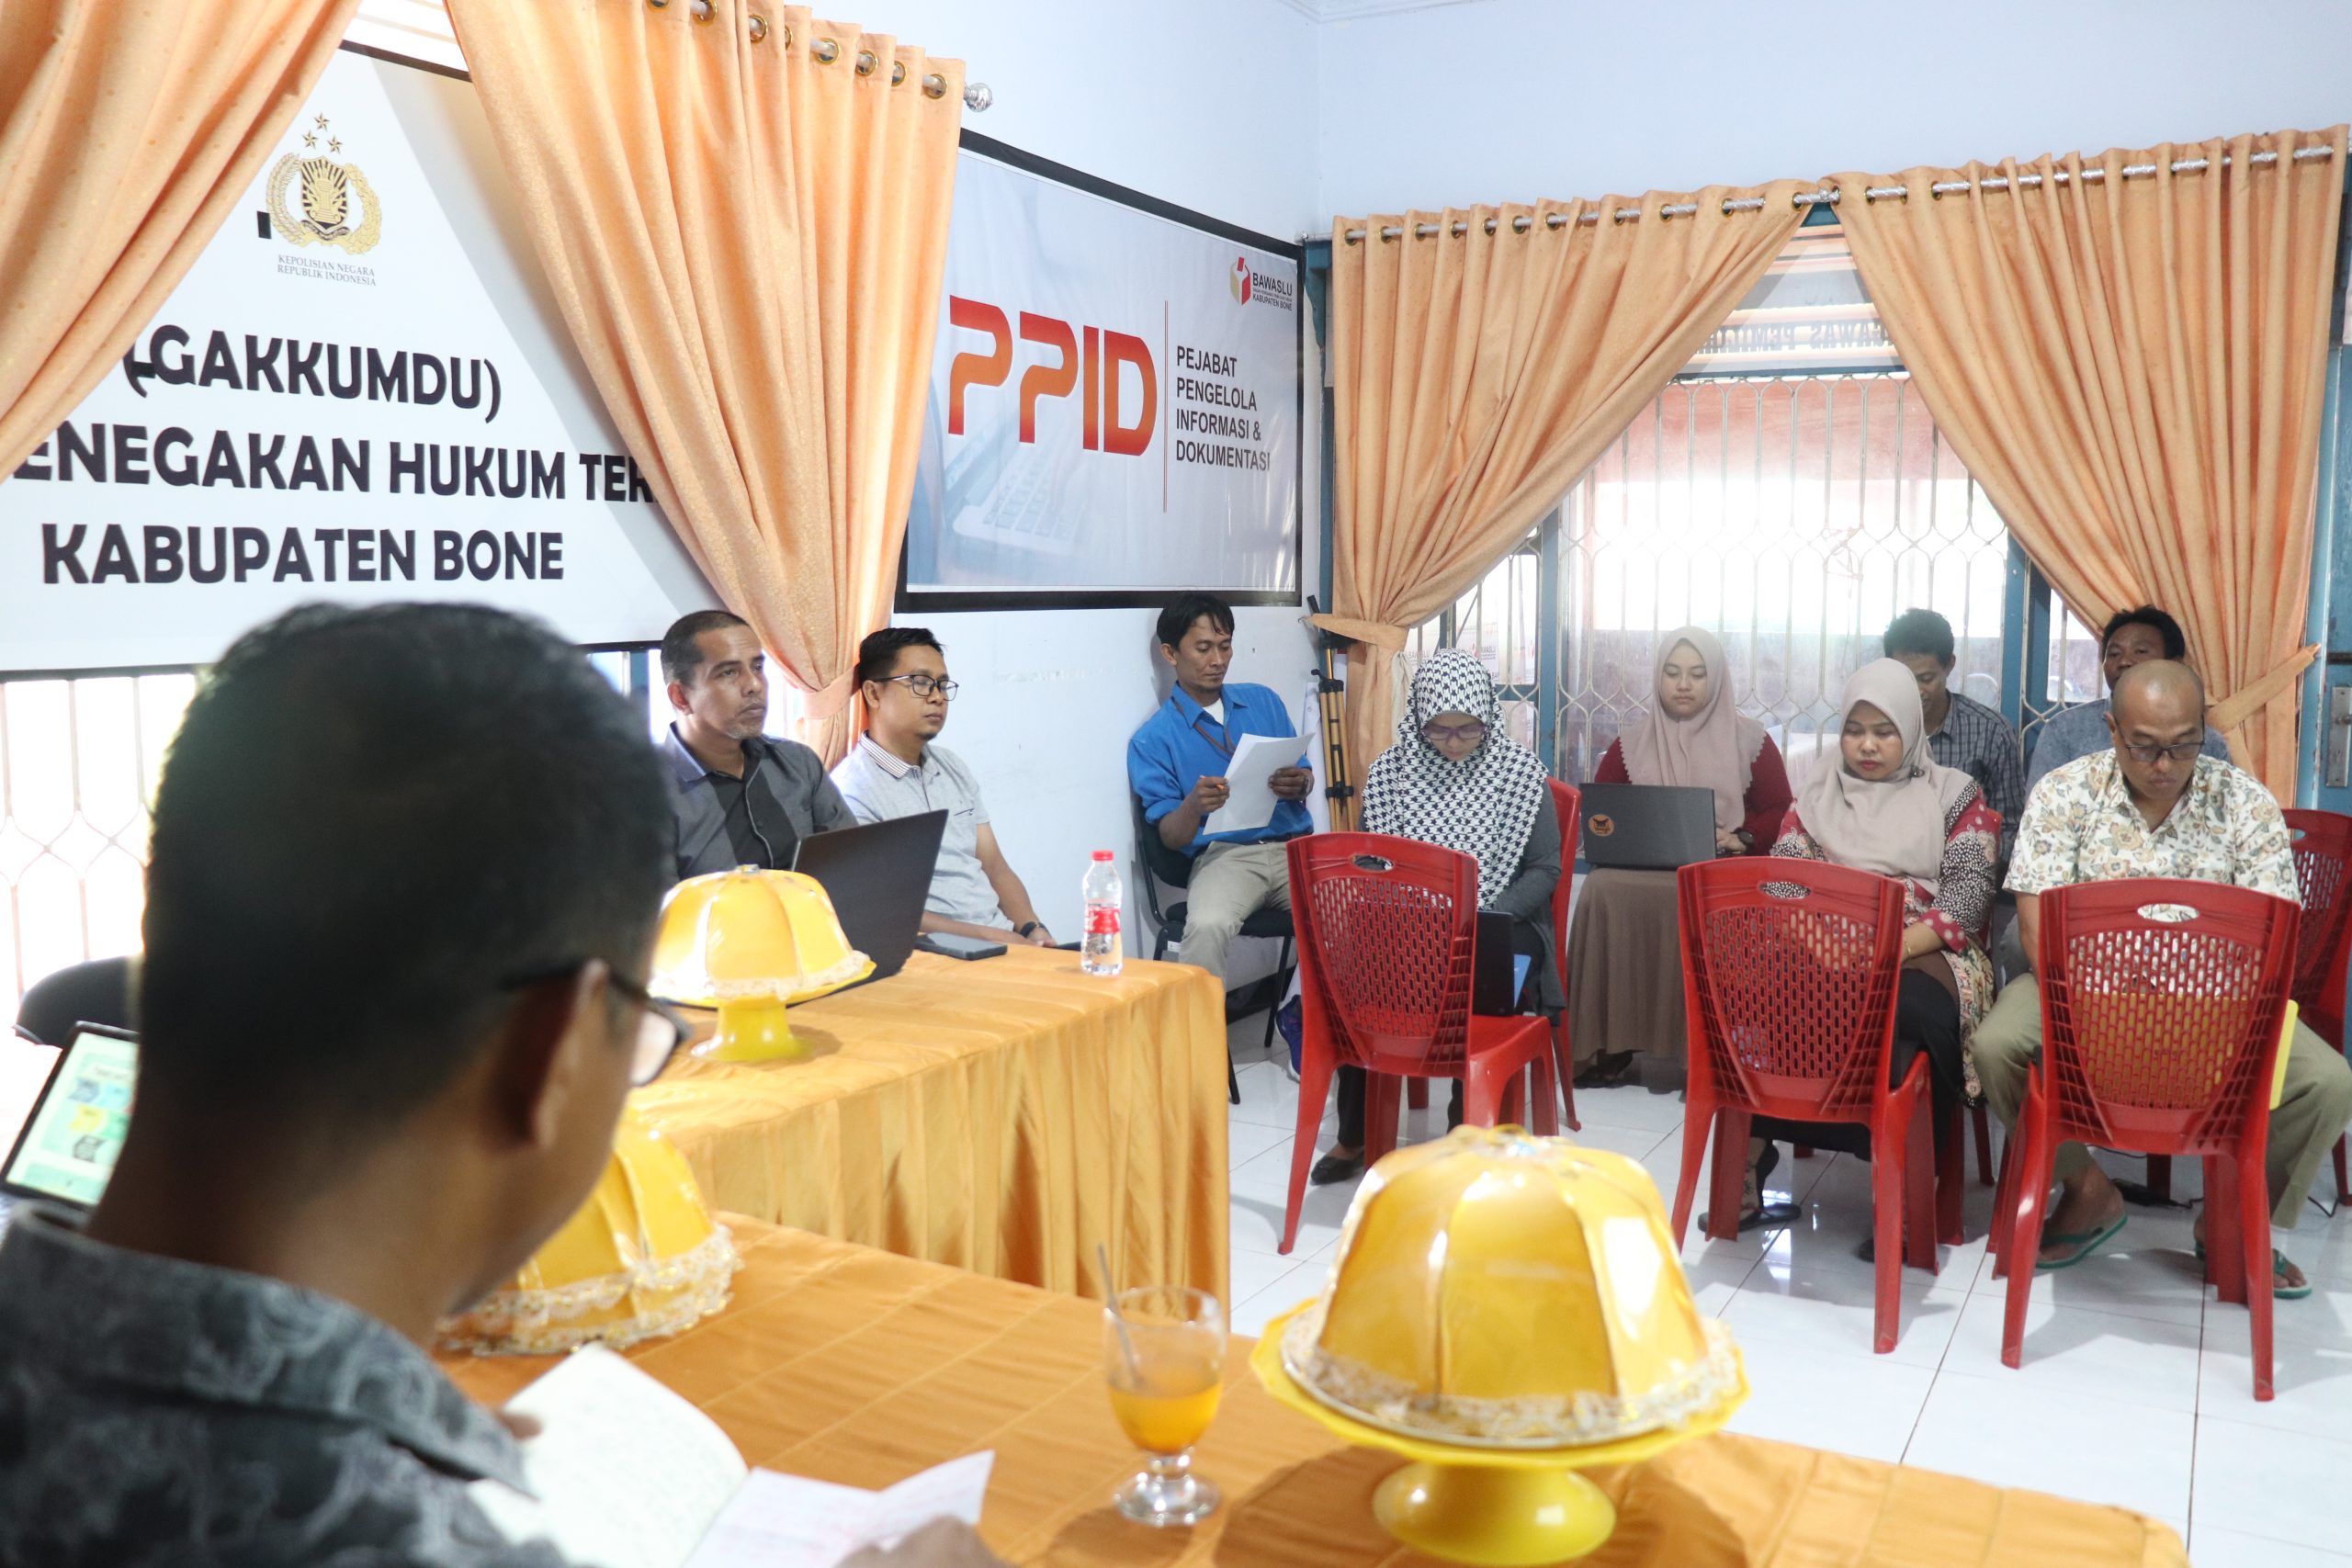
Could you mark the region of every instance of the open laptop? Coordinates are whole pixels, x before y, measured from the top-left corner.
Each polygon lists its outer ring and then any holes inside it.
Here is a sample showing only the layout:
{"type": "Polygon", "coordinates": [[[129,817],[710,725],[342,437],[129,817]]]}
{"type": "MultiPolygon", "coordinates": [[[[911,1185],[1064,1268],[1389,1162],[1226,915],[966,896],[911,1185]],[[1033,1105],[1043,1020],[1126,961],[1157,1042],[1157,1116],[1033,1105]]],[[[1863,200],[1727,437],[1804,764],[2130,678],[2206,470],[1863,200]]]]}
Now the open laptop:
{"type": "Polygon", "coordinates": [[[105,1190],[127,1132],[137,1067],[137,1038],[128,1031],[80,1022],[61,1053],[0,1168],[0,1191],[15,1198],[44,1201],[84,1212],[95,1206],[105,1190]]]}
{"type": "Polygon", "coordinates": [[[1713,860],[1716,853],[1713,794],[1706,788],[1595,783],[1582,790],[1580,852],[1593,868],[1666,870],[1713,860]]]}
{"type": "Polygon", "coordinates": [[[948,812],[943,809],[807,836],[797,842],[792,869],[813,877],[827,892],[851,948],[867,954],[876,966],[868,981],[888,978],[900,971],[913,948],[937,860],[948,812]]]}

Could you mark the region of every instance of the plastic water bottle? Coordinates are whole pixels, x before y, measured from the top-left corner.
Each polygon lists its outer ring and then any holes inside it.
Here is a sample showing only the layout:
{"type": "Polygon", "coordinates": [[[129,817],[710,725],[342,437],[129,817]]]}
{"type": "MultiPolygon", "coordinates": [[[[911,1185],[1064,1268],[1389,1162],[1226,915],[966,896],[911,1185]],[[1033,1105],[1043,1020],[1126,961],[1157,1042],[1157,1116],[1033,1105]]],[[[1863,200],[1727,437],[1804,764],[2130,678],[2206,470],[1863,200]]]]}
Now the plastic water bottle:
{"type": "Polygon", "coordinates": [[[1082,881],[1081,893],[1084,908],[1084,930],[1080,949],[1081,969],[1091,976],[1114,976],[1123,969],[1122,921],[1124,903],[1123,884],[1109,850],[1093,851],[1091,864],[1082,881]]]}

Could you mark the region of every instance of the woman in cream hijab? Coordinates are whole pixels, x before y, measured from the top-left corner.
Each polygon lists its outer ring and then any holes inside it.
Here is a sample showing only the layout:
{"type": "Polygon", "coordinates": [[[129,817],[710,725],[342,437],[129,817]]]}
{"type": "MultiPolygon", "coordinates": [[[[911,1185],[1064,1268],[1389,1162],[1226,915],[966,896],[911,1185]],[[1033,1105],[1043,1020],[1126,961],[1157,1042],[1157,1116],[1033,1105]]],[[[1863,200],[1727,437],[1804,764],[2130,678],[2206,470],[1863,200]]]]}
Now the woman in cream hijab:
{"type": "MultiPolygon", "coordinates": [[[[1602,757],[1592,782],[1708,788],[1714,795],[1718,850],[1724,854],[1764,853],[1778,835],[1792,795],[1781,757],[1760,725],[1739,711],[1723,644],[1703,627],[1685,626],[1664,634],[1653,665],[1653,708],[1628,726],[1602,757]]],[[[1570,1038],[1581,1062],[1576,1087],[1602,1087],[1621,1081],[1641,1054],[1680,1066],[1685,1056],[1685,1028],[1673,873],[1601,869],[1589,874],[1580,891],[1568,941],[1570,1038]]]]}
{"type": "MultiPolygon", "coordinates": [[[[1936,763],[1929,753],[1916,678],[1904,664],[1883,658],[1857,670],[1843,690],[1838,751],[1815,767],[1772,852],[1775,855],[1827,862],[1889,876],[1904,886],[1905,908],[1892,1071],[1898,1082],[1917,1055],[1928,1055],[1936,1102],[1980,1097],[1969,1042],[1993,1000],[1994,975],[1981,941],[1994,899],[1999,824],[1969,773],[1936,763]]],[[[1843,1147],[1867,1138],[1866,1129],[1756,1122],[1758,1156],[1773,1137],[1794,1138],[1820,1147],[1843,1147]]],[[[1778,1162],[1769,1155],[1760,1161],[1759,1176],[1778,1162]]]]}

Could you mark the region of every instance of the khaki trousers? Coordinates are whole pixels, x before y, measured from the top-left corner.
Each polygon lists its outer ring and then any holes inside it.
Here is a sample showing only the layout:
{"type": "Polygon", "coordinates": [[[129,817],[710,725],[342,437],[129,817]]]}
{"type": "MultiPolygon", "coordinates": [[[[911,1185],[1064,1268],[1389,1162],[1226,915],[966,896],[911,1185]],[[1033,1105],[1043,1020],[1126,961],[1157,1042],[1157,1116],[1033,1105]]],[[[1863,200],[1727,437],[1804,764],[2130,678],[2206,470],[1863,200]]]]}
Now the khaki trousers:
{"type": "Polygon", "coordinates": [[[1246,918],[1262,908],[1290,908],[1286,842],[1278,841],[1250,844],[1213,843],[1197,857],[1187,890],[1187,917],[1178,955],[1181,961],[1204,968],[1225,985],[1227,948],[1246,918]]]}
{"type": "MultiPolygon", "coordinates": [[[[2293,1228],[2322,1161],[2352,1118],[2352,1072],[2341,1055],[2299,1021],[2293,1031],[2281,1102],[2271,1111],[2267,1147],[2267,1190],[2273,1203],[2273,1224],[2282,1228],[2293,1228]]],[[[2037,979],[2029,975],[2010,980],[1973,1036],[1974,1061],[1986,1101],[2013,1136],[2025,1096],[2029,1067],[2040,1055],[2043,1032],[2037,979]]],[[[2069,1142],[2057,1152],[2055,1172],[2063,1181],[2087,1167],[2089,1156],[2081,1145],[2069,1142]]]]}

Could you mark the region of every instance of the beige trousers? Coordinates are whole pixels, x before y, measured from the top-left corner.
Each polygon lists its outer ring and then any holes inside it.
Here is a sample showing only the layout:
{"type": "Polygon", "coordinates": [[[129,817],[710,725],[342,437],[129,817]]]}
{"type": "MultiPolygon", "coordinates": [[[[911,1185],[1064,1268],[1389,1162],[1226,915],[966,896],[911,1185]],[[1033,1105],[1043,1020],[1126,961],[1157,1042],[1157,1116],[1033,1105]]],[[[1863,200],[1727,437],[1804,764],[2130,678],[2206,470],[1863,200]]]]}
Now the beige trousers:
{"type": "Polygon", "coordinates": [[[1204,968],[1225,985],[1227,949],[1245,919],[1263,908],[1290,908],[1286,845],[1283,841],[1250,844],[1213,843],[1197,857],[1187,891],[1187,917],[1178,956],[1181,961],[1204,968]]]}
{"type": "MultiPolygon", "coordinates": [[[[2292,1229],[2322,1161],[2352,1118],[2352,1072],[2341,1055],[2299,1021],[2291,1039],[2282,1100],[2271,1112],[2267,1148],[2267,1185],[2274,1225],[2292,1229]]],[[[1985,1100],[2013,1136],[2024,1099],[2030,1065],[2038,1058],[2043,1039],[2037,979],[2029,975],[2010,980],[1973,1034],[1974,1060],[1985,1100]]],[[[2090,1156],[2080,1144],[2068,1143],[2060,1148],[2054,1164],[2062,1181],[2086,1168],[2090,1156]]]]}

